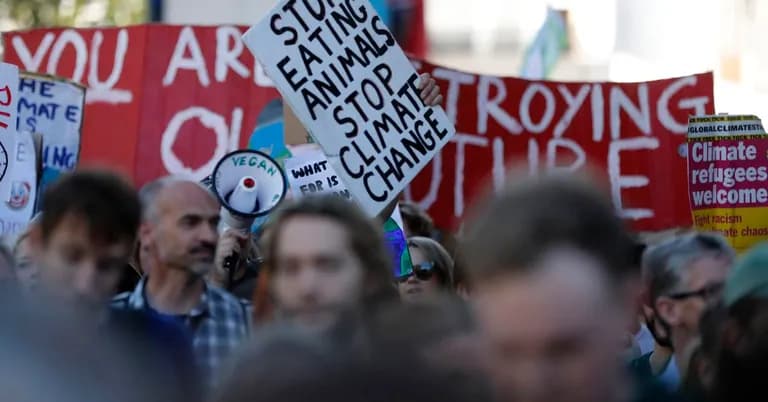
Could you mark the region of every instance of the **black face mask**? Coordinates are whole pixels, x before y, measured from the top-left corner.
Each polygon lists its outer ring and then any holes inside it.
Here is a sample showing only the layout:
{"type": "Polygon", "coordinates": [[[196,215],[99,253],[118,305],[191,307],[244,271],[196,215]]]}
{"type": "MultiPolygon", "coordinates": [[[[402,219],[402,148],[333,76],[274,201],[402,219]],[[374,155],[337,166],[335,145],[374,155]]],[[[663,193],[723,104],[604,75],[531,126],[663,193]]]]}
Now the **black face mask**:
{"type": "Polygon", "coordinates": [[[671,327],[663,319],[659,318],[655,310],[653,316],[649,317],[644,315],[645,322],[648,329],[651,333],[653,337],[657,344],[663,347],[674,350],[671,340],[671,327]],[[663,334],[658,332],[657,325],[663,329],[663,334]]]}

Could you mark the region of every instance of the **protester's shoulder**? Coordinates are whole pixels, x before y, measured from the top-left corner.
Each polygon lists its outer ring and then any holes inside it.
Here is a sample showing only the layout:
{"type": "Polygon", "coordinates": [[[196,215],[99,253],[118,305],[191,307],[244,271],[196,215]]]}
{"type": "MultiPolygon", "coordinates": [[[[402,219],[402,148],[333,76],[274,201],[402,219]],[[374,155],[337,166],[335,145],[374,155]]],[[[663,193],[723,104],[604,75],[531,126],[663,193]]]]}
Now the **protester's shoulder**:
{"type": "Polygon", "coordinates": [[[209,295],[215,303],[223,304],[230,308],[235,308],[247,310],[251,308],[251,303],[244,299],[237,298],[236,296],[225,290],[215,286],[209,286],[208,289],[209,295]]]}

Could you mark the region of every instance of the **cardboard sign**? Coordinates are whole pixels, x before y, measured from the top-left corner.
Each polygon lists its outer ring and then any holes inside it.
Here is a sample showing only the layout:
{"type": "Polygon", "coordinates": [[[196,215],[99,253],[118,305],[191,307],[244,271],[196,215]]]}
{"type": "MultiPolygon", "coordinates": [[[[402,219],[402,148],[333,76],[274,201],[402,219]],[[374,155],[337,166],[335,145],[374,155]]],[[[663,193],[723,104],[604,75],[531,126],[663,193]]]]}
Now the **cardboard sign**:
{"type": "Polygon", "coordinates": [[[696,229],[718,232],[725,236],[737,251],[742,252],[759,242],[768,240],[768,165],[768,137],[759,118],[751,116],[707,116],[690,118],[688,129],[688,172],[691,208],[696,229]]]}
{"type": "Polygon", "coordinates": [[[73,171],[77,165],[79,158],[81,133],[86,95],[85,88],[73,82],[56,77],[23,72],[20,76],[18,111],[18,131],[42,134],[44,145],[42,156],[42,166],[41,191],[63,173],[73,171]]]}
{"type": "Polygon", "coordinates": [[[8,200],[10,189],[10,173],[12,161],[13,151],[16,139],[16,128],[18,96],[19,74],[18,68],[13,65],[5,63],[0,63],[0,204],[8,200]]]}
{"type": "Polygon", "coordinates": [[[33,137],[28,131],[19,131],[15,133],[11,155],[11,162],[7,176],[9,187],[9,194],[0,207],[0,235],[12,238],[22,233],[26,228],[34,213],[38,192],[38,155],[33,137]]]}
{"type": "Polygon", "coordinates": [[[338,2],[317,2],[316,6],[288,0],[284,0],[244,35],[244,41],[260,62],[298,118],[327,155],[329,161],[363,209],[371,216],[375,216],[389,204],[429,162],[451,138],[455,131],[443,109],[426,107],[420,99],[417,73],[385,25],[367,0],[350,0],[338,2]]]}
{"type": "Polygon", "coordinates": [[[294,148],[295,156],[285,160],[285,169],[293,196],[297,198],[313,194],[334,194],[349,200],[352,200],[352,195],[341,180],[332,165],[331,166],[322,150],[313,145],[306,145],[299,148],[294,148]]]}
{"type": "MultiPolygon", "coordinates": [[[[459,131],[404,192],[405,197],[427,211],[441,229],[457,229],[471,205],[491,187],[498,189],[505,184],[507,166],[524,164],[530,171],[579,170],[588,162],[603,169],[617,210],[634,230],[649,231],[692,226],[685,155],[688,116],[714,114],[713,75],[708,73],[637,83],[528,81],[518,78],[473,74],[412,59],[419,71],[431,73],[443,90],[446,112],[459,131]]],[[[247,27],[143,25],[119,28],[37,29],[4,33],[5,60],[26,70],[67,77],[88,87],[79,164],[99,163],[120,169],[133,178],[137,186],[163,175],[192,173],[202,180],[228,151],[245,148],[264,150],[278,160],[287,152],[281,141],[289,142],[290,133],[283,136],[283,110],[278,92],[239,38],[247,27]]]]}

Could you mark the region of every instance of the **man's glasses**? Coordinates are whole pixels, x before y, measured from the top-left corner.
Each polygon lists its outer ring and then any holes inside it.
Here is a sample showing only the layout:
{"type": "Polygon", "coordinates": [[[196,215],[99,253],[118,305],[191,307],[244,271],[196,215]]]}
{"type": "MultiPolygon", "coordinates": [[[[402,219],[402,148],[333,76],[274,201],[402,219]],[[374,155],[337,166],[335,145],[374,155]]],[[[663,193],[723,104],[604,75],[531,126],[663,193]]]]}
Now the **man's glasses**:
{"type": "Polygon", "coordinates": [[[698,297],[706,300],[710,300],[714,298],[719,296],[722,292],[725,283],[721,283],[717,283],[711,284],[700,289],[692,291],[675,293],[668,296],[672,299],[677,300],[683,300],[695,297],[698,297]]]}
{"type": "Polygon", "coordinates": [[[397,281],[401,283],[406,282],[411,276],[415,276],[418,279],[422,281],[427,281],[431,279],[434,273],[434,262],[426,262],[419,264],[413,264],[413,271],[401,276],[397,277],[397,281]]]}

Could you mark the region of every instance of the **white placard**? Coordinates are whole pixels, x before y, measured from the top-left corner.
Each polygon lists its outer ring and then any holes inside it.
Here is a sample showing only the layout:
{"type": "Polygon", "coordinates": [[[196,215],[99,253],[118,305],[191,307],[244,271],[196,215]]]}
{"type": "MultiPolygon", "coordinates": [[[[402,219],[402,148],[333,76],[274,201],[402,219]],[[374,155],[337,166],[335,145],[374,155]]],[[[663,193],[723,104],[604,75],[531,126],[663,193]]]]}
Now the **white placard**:
{"type": "Polygon", "coordinates": [[[14,146],[9,154],[11,159],[8,175],[9,194],[0,209],[1,215],[0,235],[13,237],[23,233],[33,216],[38,192],[37,152],[32,135],[26,131],[20,131],[15,134],[14,146]]]}
{"type": "Polygon", "coordinates": [[[346,199],[352,199],[352,195],[341,180],[335,170],[330,164],[321,149],[314,147],[312,148],[304,148],[298,153],[294,153],[294,156],[285,160],[284,164],[293,197],[298,199],[310,194],[334,194],[342,197],[346,199]]]}
{"type": "MultiPolygon", "coordinates": [[[[0,63],[0,203],[4,203],[9,200],[10,186],[10,181],[9,179],[12,161],[11,158],[16,139],[17,105],[18,101],[19,73],[18,68],[14,65],[6,63],[0,63]]],[[[0,210],[5,209],[0,206],[0,210]]]]}
{"type": "Polygon", "coordinates": [[[78,162],[86,91],[84,87],[70,81],[50,76],[22,72],[20,78],[19,86],[18,121],[18,131],[27,131],[41,134],[43,138],[42,165],[43,170],[41,184],[42,190],[62,174],[74,170],[78,162]]]}
{"type": "Polygon", "coordinates": [[[388,29],[366,0],[319,1],[311,2],[284,0],[244,35],[244,42],[256,57],[299,119],[326,154],[328,161],[365,211],[371,216],[375,216],[386,207],[449,140],[456,130],[441,107],[425,107],[420,98],[418,75],[388,29]]]}

